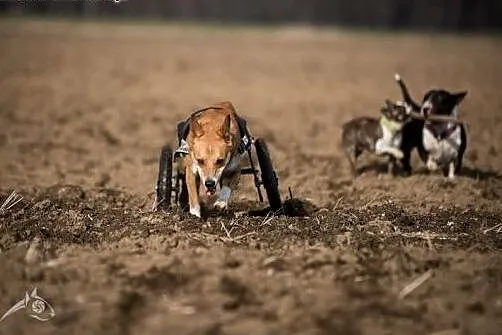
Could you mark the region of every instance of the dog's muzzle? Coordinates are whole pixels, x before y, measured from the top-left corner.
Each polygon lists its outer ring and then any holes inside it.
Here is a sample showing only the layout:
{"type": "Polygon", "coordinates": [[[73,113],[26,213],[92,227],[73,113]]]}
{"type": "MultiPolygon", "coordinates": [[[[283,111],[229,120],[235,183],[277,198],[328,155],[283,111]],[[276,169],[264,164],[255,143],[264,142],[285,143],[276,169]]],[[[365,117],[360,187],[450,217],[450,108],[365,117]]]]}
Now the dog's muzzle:
{"type": "Polygon", "coordinates": [[[425,106],[423,107],[421,112],[424,117],[424,118],[428,118],[432,111],[432,108],[428,106],[425,106]]]}
{"type": "Polygon", "coordinates": [[[216,191],[217,181],[213,178],[208,178],[204,183],[204,185],[206,189],[206,193],[209,197],[210,196],[214,195],[216,191]]]}

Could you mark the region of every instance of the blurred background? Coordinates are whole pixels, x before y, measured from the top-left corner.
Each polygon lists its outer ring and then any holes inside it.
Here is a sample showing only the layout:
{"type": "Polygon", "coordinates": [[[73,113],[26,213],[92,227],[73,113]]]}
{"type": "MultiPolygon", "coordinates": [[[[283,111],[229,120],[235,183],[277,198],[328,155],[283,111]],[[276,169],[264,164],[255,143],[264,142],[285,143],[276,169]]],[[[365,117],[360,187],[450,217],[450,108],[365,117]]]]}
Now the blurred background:
{"type": "Polygon", "coordinates": [[[69,16],[81,18],[99,18],[142,19],[212,21],[224,23],[231,22],[264,24],[295,23],[390,29],[416,29],[462,31],[493,31],[502,29],[502,0],[496,0],[358,0],[314,0],[310,1],[280,0],[115,0],[98,1],[94,0],[75,0],[69,1],[39,0],[37,1],[0,1],[0,13],[14,15],[69,16]]]}

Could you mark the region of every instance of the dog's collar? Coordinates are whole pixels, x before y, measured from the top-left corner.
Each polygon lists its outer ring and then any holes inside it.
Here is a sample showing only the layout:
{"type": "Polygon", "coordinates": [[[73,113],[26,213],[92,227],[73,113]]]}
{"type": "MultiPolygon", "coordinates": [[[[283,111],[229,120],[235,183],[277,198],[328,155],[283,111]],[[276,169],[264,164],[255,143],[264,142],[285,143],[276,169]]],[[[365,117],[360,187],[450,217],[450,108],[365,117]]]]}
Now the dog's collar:
{"type": "Polygon", "coordinates": [[[394,135],[399,132],[402,128],[402,124],[398,122],[388,119],[386,116],[382,115],[381,114],[380,121],[380,125],[390,131],[391,134],[394,135]]]}
{"type": "Polygon", "coordinates": [[[437,132],[435,128],[430,126],[426,124],[425,126],[438,141],[441,141],[447,138],[452,135],[457,128],[458,126],[458,124],[454,124],[453,126],[448,127],[442,131],[441,132],[437,132]]]}

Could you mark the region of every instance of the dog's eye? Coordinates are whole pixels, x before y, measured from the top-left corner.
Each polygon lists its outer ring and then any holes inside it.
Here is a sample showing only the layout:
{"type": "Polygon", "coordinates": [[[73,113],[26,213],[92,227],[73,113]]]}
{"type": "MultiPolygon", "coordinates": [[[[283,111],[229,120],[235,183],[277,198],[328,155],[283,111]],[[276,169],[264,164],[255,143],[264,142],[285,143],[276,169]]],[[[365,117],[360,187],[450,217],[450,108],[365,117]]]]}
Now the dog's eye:
{"type": "Polygon", "coordinates": [[[204,159],[197,159],[197,163],[202,166],[202,164],[203,166],[205,162],[204,159]]]}
{"type": "Polygon", "coordinates": [[[224,159],[217,159],[216,162],[217,165],[223,165],[224,163],[224,159]]]}

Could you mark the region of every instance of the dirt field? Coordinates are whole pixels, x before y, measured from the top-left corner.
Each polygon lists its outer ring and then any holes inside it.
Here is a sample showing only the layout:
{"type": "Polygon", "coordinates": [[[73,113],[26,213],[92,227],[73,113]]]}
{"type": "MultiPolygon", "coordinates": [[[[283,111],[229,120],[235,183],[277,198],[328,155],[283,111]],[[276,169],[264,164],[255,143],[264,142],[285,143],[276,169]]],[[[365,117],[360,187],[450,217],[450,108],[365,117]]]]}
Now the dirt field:
{"type": "Polygon", "coordinates": [[[0,25],[0,203],[15,190],[24,200],[0,214],[0,316],[33,288],[54,307],[57,316],[44,323],[19,311],[0,322],[0,334],[392,334],[501,334],[502,324],[502,139],[502,38],[374,34],[302,29],[227,29],[166,26],[24,22],[4,20],[0,25]],[[195,109],[220,100],[231,100],[247,120],[253,135],[266,138],[280,179],[281,194],[287,199],[289,186],[305,212],[294,217],[250,215],[249,211],[262,208],[250,177],[245,177],[228,213],[198,221],[181,212],[150,212],[161,145],[174,142],[175,123],[195,109]],[[378,173],[380,160],[368,156],[361,163],[362,175],[352,181],[347,163],[338,146],[341,124],[356,115],[377,115],[384,98],[401,98],[392,76],[399,71],[417,99],[431,86],[470,91],[459,112],[468,125],[469,140],[463,173],[453,185],[439,176],[426,174],[415,153],[412,177],[391,177],[378,173]]]}

